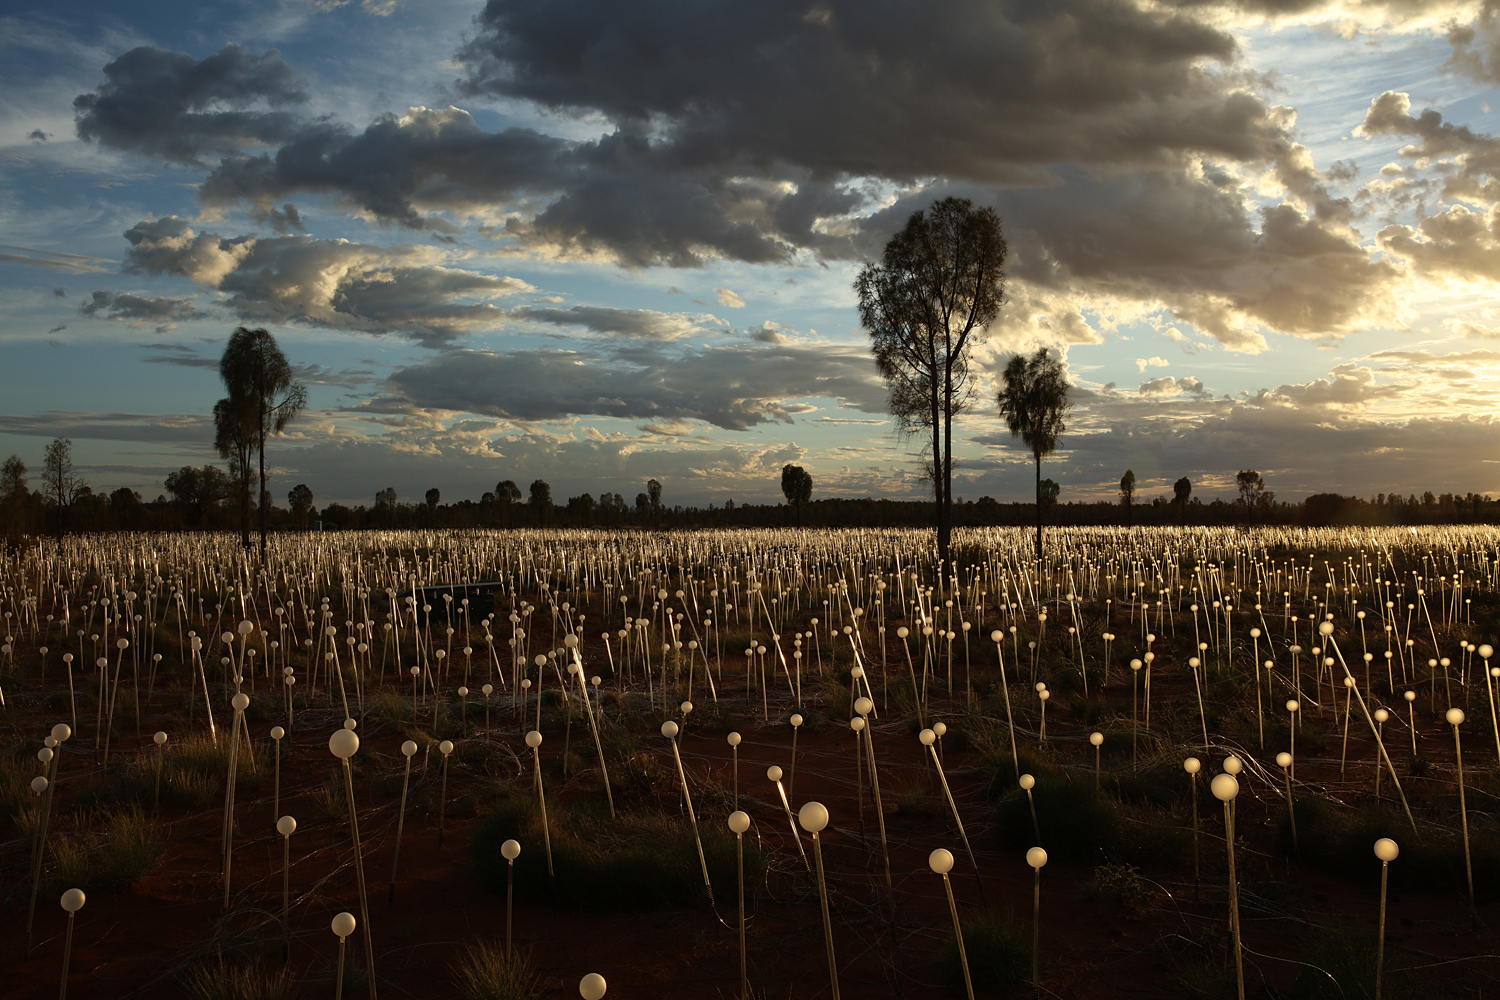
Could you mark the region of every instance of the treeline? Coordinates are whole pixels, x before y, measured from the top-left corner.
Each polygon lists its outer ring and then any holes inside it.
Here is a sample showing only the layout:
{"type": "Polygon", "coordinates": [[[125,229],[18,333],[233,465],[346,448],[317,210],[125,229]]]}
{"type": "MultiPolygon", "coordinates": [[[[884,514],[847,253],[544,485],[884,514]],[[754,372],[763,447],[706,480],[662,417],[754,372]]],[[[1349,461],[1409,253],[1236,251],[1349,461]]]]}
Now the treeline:
{"type": "MultiPolygon", "coordinates": [[[[582,494],[555,501],[546,483],[538,480],[523,499],[520,492],[489,491],[480,499],[443,503],[436,489],[417,502],[403,502],[393,490],[382,490],[371,505],[317,504],[311,490],[301,484],[289,492],[287,504],[268,503],[265,518],[270,530],[456,529],[546,527],[603,527],[660,530],[715,527],[789,527],[797,524],[797,510],[790,504],[723,503],[699,507],[663,504],[658,483],[628,503],[620,493],[582,494]]],[[[1048,505],[1043,518],[1052,526],[1216,526],[1234,524],[1304,525],[1408,525],[1500,522],[1500,502],[1475,494],[1380,495],[1366,499],[1324,493],[1297,503],[1246,504],[1222,500],[1176,502],[1163,498],[1144,503],[1074,502],[1048,505]]],[[[213,466],[184,469],[167,477],[168,490],[152,501],[129,489],[95,493],[83,483],[63,507],[43,491],[26,489],[25,479],[0,482],[0,524],[8,537],[66,532],[236,530],[240,523],[240,496],[229,477],[213,466]]],[[[803,502],[800,520],[804,528],[931,526],[934,513],[932,502],[834,498],[803,502]]],[[[1034,525],[1035,505],[982,498],[954,501],[955,527],[1034,525]]],[[[261,506],[249,500],[252,518],[258,521],[261,506]]]]}

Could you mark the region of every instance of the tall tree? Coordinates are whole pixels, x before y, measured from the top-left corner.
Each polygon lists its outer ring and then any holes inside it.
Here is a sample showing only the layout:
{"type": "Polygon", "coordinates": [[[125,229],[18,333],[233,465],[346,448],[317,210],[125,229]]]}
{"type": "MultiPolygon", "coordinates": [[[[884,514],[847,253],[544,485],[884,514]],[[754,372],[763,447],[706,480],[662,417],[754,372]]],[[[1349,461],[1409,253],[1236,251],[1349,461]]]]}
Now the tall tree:
{"type": "Polygon", "coordinates": [[[1011,435],[1021,437],[1031,449],[1034,457],[1038,501],[1036,505],[1036,559],[1042,559],[1042,514],[1040,465],[1042,458],[1056,449],[1058,439],[1066,430],[1065,418],[1072,405],[1069,401],[1069,388],[1061,360],[1050,356],[1045,348],[1039,348],[1032,356],[1012,355],[1002,374],[1002,384],[997,393],[997,400],[1001,414],[1006,419],[1011,435]]]}
{"type": "Polygon", "coordinates": [[[1274,500],[1275,494],[1266,489],[1263,477],[1256,470],[1242,470],[1237,473],[1236,482],[1239,495],[1236,503],[1246,509],[1248,519],[1254,520],[1258,512],[1268,512],[1274,500]]]}
{"type": "Polygon", "coordinates": [[[288,506],[295,523],[300,527],[307,528],[315,499],[312,490],[305,484],[298,484],[288,494],[288,506]]]}
{"type": "Polygon", "coordinates": [[[1049,511],[1056,505],[1060,492],[1060,485],[1049,478],[1041,481],[1038,491],[1038,497],[1042,506],[1049,511]]]}
{"type": "Polygon", "coordinates": [[[1179,522],[1185,522],[1187,504],[1192,492],[1192,483],[1188,476],[1184,476],[1174,482],[1174,503],[1178,508],[1179,522]]]}
{"type": "Polygon", "coordinates": [[[71,454],[71,440],[59,437],[48,445],[45,452],[43,479],[45,496],[54,504],[58,512],[58,524],[57,535],[60,540],[66,528],[69,513],[74,502],[89,492],[89,487],[73,470],[71,454]]]}
{"type": "Polygon", "coordinates": [[[207,465],[201,468],[186,466],[166,476],[164,486],[172,501],[190,512],[192,526],[203,527],[205,513],[209,508],[232,495],[235,486],[218,466],[207,465]]]}
{"type": "Polygon", "coordinates": [[[573,527],[591,527],[594,523],[595,501],[591,494],[585,493],[579,496],[567,498],[566,506],[569,522],[573,527]]]}
{"type": "Polygon", "coordinates": [[[659,527],[662,504],[662,484],[653,477],[647,481],[647,490],[651,511],[653,526],[659,527]]]}
{"type": "Polygon", "coordinates": [[[529,488],[529,505],[536,520],[537,525],[543,527],[551,524],[553,503],[549,484],[542,480],[538,479],[533,481],[529,488]]]}
{"type": "Polygon", "coordinates": [[[510,480],[505,480],[497,483],[494,493],[498,510],[500,515],[502,527],[508,528],[512,526],[512,516],[517,506],[521,503],[522,495],[516,483],[510,480]]]}
{"type": "Polygon", "coordinates": [[[27,486],[27,466],[17,455],[12,454],[0,468],[0,506],[3,510],[6,532],[11,537],[16,537],[25,532],[25,516],[30,496],[27,486]]]}
{"type": "Polygon", "coordinates": [[[801,526],[801,506],[810,500],[813,488],[811,475],[801,466],[786,464],[782,468],[781,488],[787,502],[796,509],[797,527],[801,526]]]}
{"type": "Polygon", "coordinates": [[[429,515],[433,514],[440,500],[440,493],[439,489],[434,487],[428,490],[425,495],[425,499],[429,515]]]}
{"type": "Polygon", "coordinates": [[[888,387],[888,406],[900,435],[930,435],[928,472],[933,484],[939,557],[948,561],[952,522],[952,421],[970,405],[974,393],[970,368],[971,351],[1004,302],[1004,263],[1007,251],[999,216],[990,208],[975,209],[969,199],[947,198],[911,216],[902,229],[886,243],[880,262],[865,265],[855,282],[861,324],[869,334],[876,367],[888,387]]]}
{"type": "Polygon", "coordinates": [[[253,475],[253,459],[256,436],[256,410],[252,400],[232,395],[217,402],[214,409],[215,446],[220,456],[228,460],[230,477],[238,495],[242,547],[248,550],[251,546],[249,532],[249,506],[253,475]]]}
{"type": "Polygon", "coordinates": [[[265,446],[268,435],[279,434],[305,408],[307,398],[305,385],[295,381],[292,368],[273,336],[264,328],[250,329],[238,326],[233,332],[219,363],[220,376],[235,404],[250,409],[253,432],[253,441],[259,457],[259,523],[261,558],[265,559],[267,539],[267,480],[265,468],[265,446]]]}
{"type": "Polygon", "coordinates": [[[375,509],[378,519],[384,522],[389,527],[394,528],[396,524],[396,519],[398,499],[397,491],[391,486],[377,492],[375,498],[375,509]]]}
{"type": "Polygon", "coordinates": [[[1119,484],[1119,490],[1120,504],[1123,509],[1127,526],[1132,522],[1132,511],[1136,480],[1133,470],[1127,469],[1119,484]]]}

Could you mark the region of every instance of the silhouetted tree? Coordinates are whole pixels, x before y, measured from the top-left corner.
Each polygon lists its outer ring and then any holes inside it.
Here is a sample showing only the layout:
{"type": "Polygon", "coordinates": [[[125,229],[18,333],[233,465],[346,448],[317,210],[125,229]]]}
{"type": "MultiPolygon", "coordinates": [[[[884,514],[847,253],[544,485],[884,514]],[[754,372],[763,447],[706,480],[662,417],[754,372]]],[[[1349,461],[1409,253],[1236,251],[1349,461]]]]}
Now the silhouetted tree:
{"type": "Polygon", "coordinates": [[[375,497],[375,512],[377,519],[389,527],[395,527],[398,497],[395,487],[387,487],[386,489],[378,491],[375,497]]]}
{"type": "Polygon", "coordinates": [[[512,526],[512,517],[522,498],[521,492],[515,482],[510,480],[505,480],[497,483],[494,493],[497,510],[500,516],[502,527],[508,528],[512,526]]]}
{"type": "Polygon", "coordinates": [[[14,538],[26,532],[27,509],[30,505],[30,494],[28,490],[27,467],[19,457],[13,453],[0,468],[0,516],[3,516],[7,534],[14,538]]]}
{"type": "Polygon", "coordinates": [[[781,488],[788,504],[792,505],[796,511],[797,527],[801,525],[801,507],[810,500],[813,488],[813,480],[802,466],[787,464],[782,468],[781,488]]]}
{"type": "Polygon", "coordinates": [[[143,504],[141,494],[126,487],[120,487],[109,494],[109,508],[117,530],[132,530],[139,527],[143,504]]]}
{"type": "Polygon", "coordinates": [[[659,526],[662,503],[662,484],[657,480],[653,478],[647,481],[647,490],[652,518],[653,526],[659,526]]]}
{"type": "Polygon", "coordinates": [[[594,519],[595,502],[591,494],[585,493],[581,495],[568,498],[566,507],[569,523],[575,527],[588,527],[593,525],[594,519]]]}
{"type": "Polygon", "coordinates": [[[1240,470],[1235,478],[1239,495],[1236,503],[1245,509],[1248,519],[1253,520],[1260,514],[1268,512],[1274,502],[1274,492],[1266,490],[1263,478],[1256,470],[1240,470]]]}
{"type": "Polygon", "coordinates": [[[970,356],[1003,301],[1003,267],[1007,249],[998,215],[990,208],[975,209],[968,199],[949,197],[911,215],[902,230],[886,242],[880,262],[865,265],[855,282],[861,324],[870,335],[875,366],[888,386],[888,406],[900,435],[928,434],[939,558],[948,561],[952,522],[952,420],[971,403],[970,356]]]}
{"type": "Polygon", "coordinates": [[[1174,493],[1174,504],[1179,508],[1179,521],[1185,521],[1186,513],[1186,507],[1192,492],[1192,484],[1190,479],[1185,476],[1176,480],[1173,487],[1174,493]]]}
{"type": "Polygon", "coordinates": [[[256,410],[253,400],[231,396],[220,400],[214,407],[215,446],[221,457],[229,460],[229,473],[238,495],[242,547],[247,549],[251,546],[249,534],[249,502],[253,471],[252,458],[256,436],[256,410]]]}
{"type": "Polygon", "coordinates": [[[1021,437],[1033,451],[1038,501],[1036,505],[1036,559],[1042,559],[1043,505],[1040,501],[1041,486],[1040,463],[1044,456],[1054,452],[1059,436],[1066,431],[1065,418],[1070,408],[1068,383],[1060,360],[1049,356],[1045,348],[1040,348],[1030,358],[1017,353],[1011,357],[1002,374],[1002,384],[996,395],[1001,414],[1006,419],[1011,435],[1021,437]]]}
{"type": "Polygon", "coordinates": [[[70,439],[59,437],[49,444],[45,452],[43,478],[44,494],[56,508],[58,513],[58,539],[65,532],[72,505],[91,491],[87,484],[73,470],[70,439]]]}
{"type": "Polygon", "coordinates": [[[434,514],[437,506],[440,500],[440,491],[435,487],[428,490],[425,495],[425,499],[429,515],[434,514]]]}
{"type": "Polygon", "coordinates": [[[304,528],[308,526],[314,502],[314,494],[306,484],[298,484],[288,494],[288,503],[289,509],[297,525],[304,528]]]}
{"type": "Polygon", "coordinates": [[[1042,479],[1038,491],[1038,500],[1046,509],[1050,510],[1056,505],[1060,491],[1059,485],[1051,479],[1042,479]]]}
{"type": "Polygon", "coordinates": [[[549,484],[539,479],[532,482],[529,489],[530,494],[529,505],[538,526],[546,526],[551,524],[553,503],[549,484]]]}
{"type": "Polygon", "coordinates": [[[273,336],[264,328],[250,329],[238,326],[232,333],[219,365],[220,375],[236,407],[249,407],[253,429],[253,442],[259,456],[259,523],[261,558],[266,559],[268,501],[265,465],[265,443],[268,435],[279,434],[306,407],[306,387],[294,380],[292,368],[273,336]]]}
{"type": "Polygon", "coordinates": [[[1119,502],[1124,511],[1126,525],[1131,525],[1133,501],[1136,483],[1136,478],[1133,470],[1127,469],[1119,484],[1119,502]]]}

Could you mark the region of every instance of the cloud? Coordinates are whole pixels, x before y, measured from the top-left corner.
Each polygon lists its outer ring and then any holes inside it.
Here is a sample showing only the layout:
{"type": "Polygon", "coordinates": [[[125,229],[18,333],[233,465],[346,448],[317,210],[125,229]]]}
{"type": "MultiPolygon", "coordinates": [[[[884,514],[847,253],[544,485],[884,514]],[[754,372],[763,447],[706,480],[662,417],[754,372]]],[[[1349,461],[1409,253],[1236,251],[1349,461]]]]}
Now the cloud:
{"type": "MultiPolygon", "coordinates": [[[[794,0],[722,5],[711,11],[617,10],[566,0],[556,4],[491,3],[459,55],[462,94],[523,102],[606,123],[604,134],[585,141],[518,127],[486,132],[465,109],[417,107],[358,126],[284,111],[303,96],[284,60],[229,47],[207,58],[138,48],[110,65],[105,86],[80,98],[80,133],[135,116],[145,124],[108,140],[181,161],[220,157],[198,191],[206,211],[242,206],[279,233],[299,228],[292,197],[323,196],[371,220],[450,236],[471,220],[506,252],[644,266],[697,267],[714,258],[757,263],[869,258],[911,211],[948,192],[1000,209],[1011,241],[1011,297],[1024,313],[1003,335],[1095,344],[1124,314],[1163,311],[1239,351],[1263,351],[1266,328],[1325,340],[1374,324],[1399,325],[1402,269],[1361,245],[1349,201],[1334,197],[1308,150],[1290,139],[1295,114],[1250,93],[1228,25],[1248,9],[1220,4],[1139,6],[1108,1],[959,0],[937,12],[910,0],[876,9],[847,0],[826,4],[814,19],[794,0]],[[1282,202],[1253,211],[1241,165],[1259,170],[1282,202]]],[[[1253,4],[1254,17],[1332,17],[1336,4],[1253,4]]],[[[1405,25],[1417,16],[1388,3],[1379,9],[1405,25]]],[[[720,287],[718,305],[739,309],[744,298],[720,287]]]]}
{"type": "Polygon", "coordinates": [[[600,112],[620,122],[661,122],[663,143],[679,162],[780,163],[834,173],[907,179],[944,174],[989,183],[1021,180],[1033,165],[1066,161],[1110,164],[1170,162],[1185,148],[1213,149],[1240,159],[1275,132],[1258,100],[1232,92],[1203,67],[1236,57],[1232,36],[1188,15],[1095,0],[1064,0],[1039,7],[1024,0],[964,0],[936,9],[915,2],[874,8],[847,0],[821,5],[826,17],[807,19],[805,3],[782,0],[697,10],[603,8],[575,1],[555,4],[491,4],[477,20],[479,31],[460,54],[468,73],[460,85],[468,92],[526,100],[562,110],[600,112]]]}
{"type": "Polygon", "coordinates": [[[1500,340],[1500,329],[1485,326],[1471,321],[1456,319],[1449,319],[1445,324],[1454,334],[1473,339],[1500,340]]]}
{"type": "Polygon", "coordinates": [[[226,238],[212,233],[197,233],[182,219],[171,217],[137,224],[124,235],[132,245],[127,254],[127,273],[181,275],[225,295],[220,304],[246,322],[306,325],[378,333],[399,333],[434,348],[451,343],[467,330],[503,322],[506,314],[489,300],[535,289],[524,281],[445,266],[442,250],[406,245],[379,247],[342,240],[323,240],[303,236],[226,238]]]}
{"type": "Polygon", "coordinates": [[[92,318],[130,321],[132,326],[144,323],[162,323],[203,318],[206,314],[197,309],[194,297],[149,297],[127,292],[114,292],[96,289],[80,307],[80,314],[92,318]]]}
{"type": "Polygon", "coordinates": [[[643,340],[670,341],[698,335],[717,324],[712,318],[680,313],[664,313],[650,310],[589,306],[574,306],[568,309],[541,309],[520,306],[509,313],[511,319],[585,328],[592,332],[643,340]]]}
{"type": "Polygon", "coordinates": [[[389,380],[390,395],[362,407],[369,412],[409,412],[410,408],[465,412],[523,422],[559,420],[571,416],[591,416],[653,421],[698,420],[734,432],[776,421],[790,423],[795,409],[789,401],[809,397],[838,399],[840,405],[870,412],[884,412],[885,394],[866,352],[838,348],[757,348],[729,346],[632,360],[595,353],[528,349],[510,352],[460,351],[444,354],[424,364],[398,370],[389,380]]]}
{"type": "Polygon", "coordinates": [[[91,413],[72,411],[44,411],[25,415],[0,415],[0,433],[49,438],[66,437],[76,440],[87,439],[162,443],[201,446],[205,452],[210,451],[213,438],[212,416],[205,414],[145,414],[121,412],[91,413]]]}
{"type": "Polygon", "coordinates": [[[1195,377],[1190,376],[1176,379],[1169,376],[1163,376],[1140,384],[1138,392],[1145,397],[1172,397],[1187,394],[1201,398],[1207,395],[1203,383],[1195,377]]]}
{"type": "MultiPolygon", "coordinates": [[[[1417,351],[1380,352],[1361,363],[1340,364],[1322,378],[1263,389],[1237,400],[1213,396],[1195,379],[1165,381],[1151,393],[1074,393],[1078,401],[1057,454],[1047,462],[1068,495],[1105,497],[1126,466],[1136,470],[1142,490],[1168,491],[1175,477],[1190,475],[1204,499],[1231,483],[1235,469],[1257,468],[1282,497],[1328,491],[1359,493],[1493,489],[1494,436],[1500,429],[1499,351],[1481,350],[1451,354],[1417,351]]],[[[1022,498],[1031,490],[1030,454],[993,416],[969,422],[984,429],[970,439],[986,447],[984,456],[965,462],[962,474],[974,479],[954,488],[1022,498]]]]}
{"type": "Polygon", "coordinates": [[[1145,359],[1139,358],[1134,360],[1140,372],[1145,372],[1148,367],[1165,367],[1169,365],[1169,362],[1157,356],[1153,356],[1145,359]]]}
{"type": "Polygon", "coordinates": [[[0,262],[41,267],[75,274],[108,272],[113,269],[102,265],[116,265],[116,261],[108,259],[54,251],[0,244],[0,262]]]}
{"type": "MultiPolygon", "coordinates": [[[[274,154],[225,157],[205,180],[198,193],[204,206],[223,207],[244,203],[257,213],[268,213],[274,205],[297,193],[327,195],[377,219],[410,228],[452,230],[450,222],[424,214],[428,210],[484,211],[503,210],[508,203],[554,192],[583,168],[579,144],[522,127],[495,133],[485,132],[463,109],[414,107],[404,116],[384,115],[357,134],[346,125],[323,119],[301,121],[274,154]]],[[[513,218],[497,235],[515,234],[529,225],[513,218]]],[[[630,217],[630,209],[620,205],[621,225],[630,217]]]]}
{"type": "Polygon", "coordinates": [[[27,138],[35,142],[45,142],[51,138],[51,134],[45,132],[39,128],[29,133],[27,138]]]}
{"type": "Polygon", "coordinates": [[[794,330],[795,328],[773,321],[767,320],[757,327],[751,328],[748,332],[751,340],[759,343],[782,344],[787,343],[789,339],[783,331],[794,330]]]}
{"type": "Polygon", "coordinates": [[[77,135],[111,148],[143,153],[172,162],[201,166],[206,156],[230,154],[250,145],[279,143],[291,136],[300,121],[291,111],[249,109],[262,104],[275,108],[306,102],[307,96],[298,85],[292,67],[273,49],[258,55],[232,43],[211,56],[196,61],[190,55],[147,46],[133,48],[104,67],[105,82],[93,92],[80,95],[74,101],[77,135]]]}

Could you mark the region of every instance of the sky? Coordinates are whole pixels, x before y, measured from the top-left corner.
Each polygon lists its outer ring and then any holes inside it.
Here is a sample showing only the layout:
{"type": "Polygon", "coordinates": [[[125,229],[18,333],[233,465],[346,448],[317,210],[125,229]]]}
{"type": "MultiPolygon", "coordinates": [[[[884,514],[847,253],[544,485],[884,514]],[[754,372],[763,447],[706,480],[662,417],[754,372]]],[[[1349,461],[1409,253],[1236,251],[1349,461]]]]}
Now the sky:
{"type": "Polygon", "coordinates": [[[997,415],[994,383],[1010,354],[1045,347],[1065,359],[1074,403],[1059,450],[1042,465],[1065,501],[1111,498],[1126,467],[1148,501],[1185,474],[1202,498],[1232,494],[1236,471],[1255,468],[1277,495],[1500,492],[1500,301],[1500,0],[951,0],[944,2],[490,0],[316,0],[29,4],[21,0],[0,18],[0,454],[18,454],[37,475],[49,440],[71,438],[77,468],[97,491],[127,486],[154,500],[170,470],[211,462],[218,354],[236,325],[269,328],[309,389],[309,408],[266,453],[275,497],[305,482],[318,502],[368,503],[386,486],[411,501],[435,486],[447,502],[542,477],[557,498],[616,491],[630,500],[654,476],[668,504],[778,501],[782,465],[806,467],[820,496],[924,497],[919,444],[896,435],[857,315],[853,279],[912,213],[950,195],[997,209],[1008,245],[1005,304],[974,354],[980,392],[955,429],[955,497],[1028,500],[1032,455],[997,415]]]}

